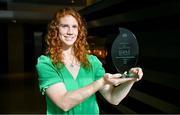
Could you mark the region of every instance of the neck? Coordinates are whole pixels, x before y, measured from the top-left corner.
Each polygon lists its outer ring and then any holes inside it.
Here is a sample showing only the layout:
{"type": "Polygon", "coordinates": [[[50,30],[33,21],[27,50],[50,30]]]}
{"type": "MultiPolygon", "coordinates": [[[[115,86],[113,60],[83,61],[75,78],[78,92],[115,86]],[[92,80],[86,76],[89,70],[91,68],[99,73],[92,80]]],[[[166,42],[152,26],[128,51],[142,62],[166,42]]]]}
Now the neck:
{"type": "Polygon", "coordinates": [[[74,51],[72,47],[68,47],[70,48],[63,49],[63,54],[65,57],[68,56],[74,56],[74,51]]]}
{"type": "Polygon", "coordinates": [[[63,60],[64,64],[71,67],[71,68],[74,67],[81,65],[80,64],[76,57],[75,58],[74,51],[72,50],[65,50],[67,51],[63,51],[63,60]]]}

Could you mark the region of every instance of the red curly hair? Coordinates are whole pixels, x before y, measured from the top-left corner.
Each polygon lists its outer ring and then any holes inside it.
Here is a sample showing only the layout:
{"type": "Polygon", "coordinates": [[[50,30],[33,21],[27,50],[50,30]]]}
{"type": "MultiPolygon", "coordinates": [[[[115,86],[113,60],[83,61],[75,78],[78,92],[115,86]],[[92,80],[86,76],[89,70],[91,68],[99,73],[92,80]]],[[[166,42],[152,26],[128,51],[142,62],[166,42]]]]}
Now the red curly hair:
{"type": "Polygon", "coordinates": [[[47,34],[45,40],[45,41],[47,45],[46,54],[49,55],[54,65],[62,64],[63,63],[62,58],[62,43],[58,36],[59,35],[59,31],[58,26],[60,22],[60,18],[61,18],[67,15],[71,15],[72,16],[77,20],[78,24],[78,34],[76,42],[75,40],[74,49],[74,53],[79,62],[85,67],[89,67],[90,66],[89,62],[87,58],[88,50],[88,45],[86,39],[87,36],[86,23],[84,19],[82,19],[81,15],[75,9],[71,8],[63,8],[65,9],[60,9],[60,10],[56,12],[52,20],[48,25],[47,34]]]}

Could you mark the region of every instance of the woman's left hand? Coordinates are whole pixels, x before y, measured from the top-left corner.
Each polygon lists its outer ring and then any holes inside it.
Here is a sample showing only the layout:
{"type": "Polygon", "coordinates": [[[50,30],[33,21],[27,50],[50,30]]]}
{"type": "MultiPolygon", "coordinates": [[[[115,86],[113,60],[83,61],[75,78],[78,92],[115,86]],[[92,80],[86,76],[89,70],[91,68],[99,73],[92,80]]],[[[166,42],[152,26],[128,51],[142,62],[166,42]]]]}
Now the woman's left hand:
{"type": "Polygon", "coordinates": [[[106,73],[104,77],[106,82],[115,86],[119,86],[117,85],[124,83],[128,81],[135,81],[136,82],[142,79],[143,73],[142,69],[138,67],[133,67],[135,68],[131,68],[129,71],[129,74],[131,74],[131,77],[126,77],[124,78],[122,74],[119,73],[115,74],[106,73]]]}
{"type": "Polygon", "coordinates": [[[142,79],[143,73],[142,69],[139,67],[133,67],[135,68],[131,68],[129,71],[129,73],[133,75],[132,77],[133,77],[135,81],[138,81],[142,79]]]}

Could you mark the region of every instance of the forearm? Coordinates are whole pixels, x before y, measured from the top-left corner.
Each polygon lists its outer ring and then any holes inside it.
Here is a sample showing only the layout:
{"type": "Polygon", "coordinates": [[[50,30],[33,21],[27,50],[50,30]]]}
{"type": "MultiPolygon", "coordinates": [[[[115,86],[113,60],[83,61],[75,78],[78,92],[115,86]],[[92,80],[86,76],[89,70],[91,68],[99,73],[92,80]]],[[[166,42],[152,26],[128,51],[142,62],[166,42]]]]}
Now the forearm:
{"type": "Polygon", "coordinates": [[[111,94],[111,103],[115,105],[118,105],[126,96],[128,94],[134,83],[134,81],[128,81],[118,86],[113,88],[111,94]]]}
{"type": "Polygon", "coordinates": [[[130,71],[131,74],[132,72],[134,77],[126,78],[121,78],[121,73],[120,75],[118,74],[108,74],[108,72],[105,76],[105,79],[109,82],[108,84],[110,85],[106,85],[101,89],[100,93],[104,96],[106,100],[110,102],[111,104],[115,104],[115,105],[119,104],[121,100],[125,98],[125,97],[129,92],[134,83],[138,81],[142,78],[143,74],[142,69],[140,68],[132,68],[130,71]]]}
{"type": "Polygon", "coordinates": [[[66,109],[64,110],[68,110],[75,106],[83,101],[87,98],[89,97],[99,90],[104,84],[104,79],[102,78],[98,80],[87,86],[74,91],[67,92],[63,97],[63,101],[66,103],[64,108],[66,109]]]}

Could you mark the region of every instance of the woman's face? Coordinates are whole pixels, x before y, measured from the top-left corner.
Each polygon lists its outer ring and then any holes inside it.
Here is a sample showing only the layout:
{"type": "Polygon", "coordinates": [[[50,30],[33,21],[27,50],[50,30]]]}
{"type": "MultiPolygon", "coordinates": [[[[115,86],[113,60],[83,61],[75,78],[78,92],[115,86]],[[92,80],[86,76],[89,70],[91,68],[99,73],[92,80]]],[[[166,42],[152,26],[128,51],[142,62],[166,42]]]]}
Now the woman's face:
{"type": "Polygon", "coordinates": [[[77,38],[78,34],[78,23],[76,19],[72,16],[71,15],[67,15],[65,16],[61,18],[60,18],[59,33],[59,38],[60,38],[62,42],[64,47],[68,47],[73,46],[73,45],[77,38]]]}

